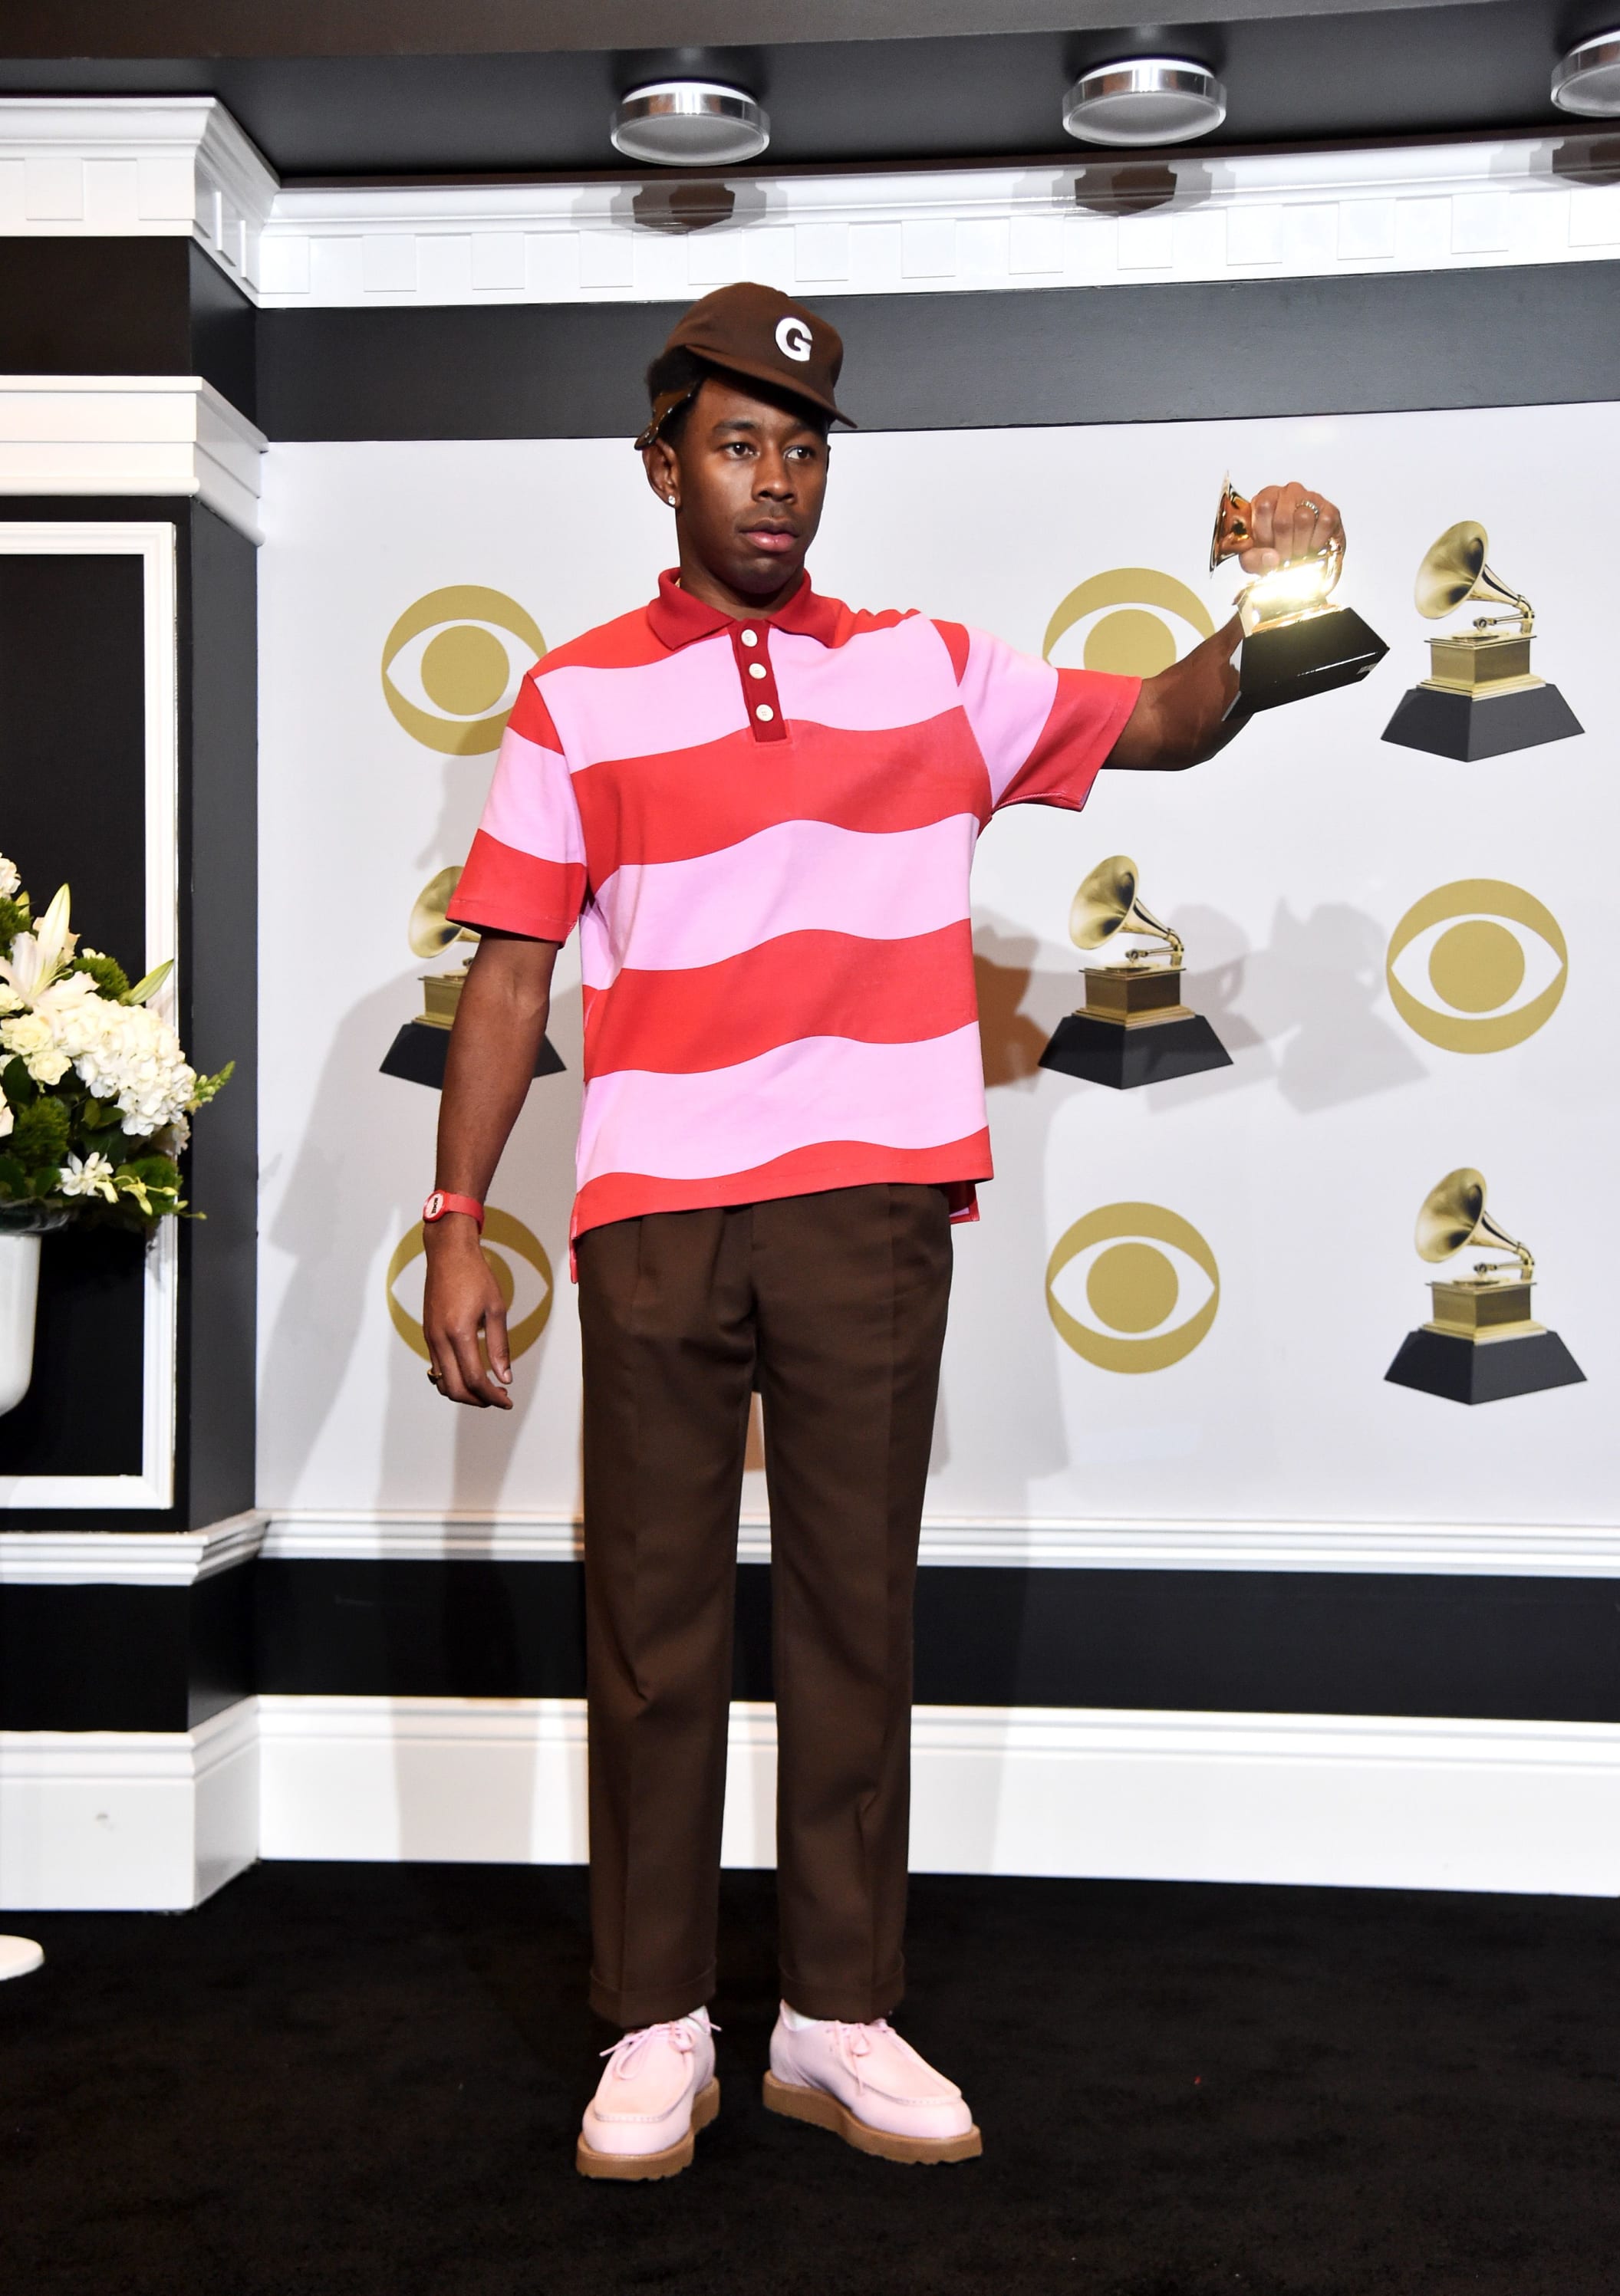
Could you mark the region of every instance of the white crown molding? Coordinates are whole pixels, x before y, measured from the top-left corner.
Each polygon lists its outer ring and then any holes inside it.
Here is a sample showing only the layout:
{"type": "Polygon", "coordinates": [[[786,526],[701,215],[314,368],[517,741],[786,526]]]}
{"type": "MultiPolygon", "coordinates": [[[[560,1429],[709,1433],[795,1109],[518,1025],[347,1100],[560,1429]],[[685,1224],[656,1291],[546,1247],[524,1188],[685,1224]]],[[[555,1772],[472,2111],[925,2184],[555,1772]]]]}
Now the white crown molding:
{"type": "MultiPolygon", "coordinates": [[[[1620,1726],[1295,1715],[921,1707],[913,1712],[911,1860],[914,1871],[1611,1894],[1620,1890],[1620,1726]]],[[[282,1696],[259,1698],[263,1857],[577,1863],[587,1856],[583,1701],[282,1696]]],[[[722,1858],[728,1866],[763,1866],[774,1862],[775,1719],[769,1705],[733,1705],[722,1858]]]]}
{"type": "Polygon", "coordinates": [[[191,236],[258,302],[282,309],[684,299],[739,277],[756,277],[804,296],[1113,285],[1456,269],[1620,258],[1620,184],[1595,149],[1608,139],[1600,127],[1556,135],[1293,153],[1094,153],[1045,166],[717,178],[733,202],[728,220],[680,230],[670,196],[703,187],[684,177],[578,183],[284,187],[216,98],[0,98],[0,234],[182,234],[191,236]],[[1173,194],[1147,209],[1153,172],[1173,176],[1173,194]]]}
{"type": "Polygon", "coordinates": [[[621,184],[289,189],[278,194],[264,238],[259,300],[278,308],[683,299],[737,278],[754,277],[805,296],[1114,285],[1458,268],[1599,258],[1620,251],[1620,187],[1572,177],[1581,136],[1361,151],[1226,157],[1182,152],[1171,161],[1114,154],[1057,167],[731,179],[732,217],[694,232],[654,227],[644,218],[675,186],[621,184]],[[1173,168],[1174,196],[1135,213],[1146,174],[1173,168]]]}
{"type": "Polygon", "coordinates": [[[0,96],[0,234],[7,236],[184,236],[194,238],[228,275],[251,290],[257,278],[259,235],[270,212],[279,179],[224,106],[211,97],[37,97],[0,96]]]}
{"type": "Polygon", "coordinates": [[[196,1906],[256,1858],[259,1837],[259,1723],[253,1699],[234,1703],[191,1731],[175,1733],[0,1732],[0,1909],[183,1910],[196,1906]]]}
{"type": "MultiPolygon", "coordinates": [[[[1584,1526],[1027,1521],[1014,1522],[926,1520],[923,1527],[919,1560],[925,1566],[1311,1572],[1402,1575],[1620,1578],[1620,1527],[1584,1526]]],[[[504,1562],[572,1561],[581,1553],[580,1524],[560,1514],[415,1514],[271,1509],[261,1551],[269,1561],[375,1560],[498,1560],[504,1562]]],[[[738,1556],[744,1562],[769,1561],[769,1522],[746,1518],[739,1527],[738,1556]]]]}
{"type": "Polygon", "coordinates": [[[186,1587],[254,1559],[262,1544],[266,1518],[258,1512],[247,1512],[194,1532],[152,1533],[42,1531],[0,1531],[0,1585],[111,1585],[186,1587]]]}
{"type": "Polygon", "coordinates": [[[251,539],[259,541],[257,516],[265,436],[207,381],[197,375],[37,376],[0,374],[0,496],[193,496],[251,539]]]}

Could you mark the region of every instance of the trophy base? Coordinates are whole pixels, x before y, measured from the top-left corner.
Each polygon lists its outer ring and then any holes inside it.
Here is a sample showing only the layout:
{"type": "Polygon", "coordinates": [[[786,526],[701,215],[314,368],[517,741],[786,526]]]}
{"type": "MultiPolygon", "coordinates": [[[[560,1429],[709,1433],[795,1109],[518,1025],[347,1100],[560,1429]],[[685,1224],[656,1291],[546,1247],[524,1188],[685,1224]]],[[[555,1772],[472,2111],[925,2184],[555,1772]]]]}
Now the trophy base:
{"type": "Polygon", "coordinates": [[[1469,694],[1422,684],[1406,693],[1384,732],[1383,741],[1460,761],[1472,762],[1580,734],[1584,730],[1555,685],[1542,684],[1493,693],[1485,689],[1469,694]]]}
{"type": "Polygon", "coordinates": [[[1241,650],[1239,701],[1250,712],[1269,709],[1359,682],[1373,669],[1387,652],[1387,646],[1352,608],[1332,607],[1268,627],[1263,625],[1245,638],[1241,650]]]}
{"type": "Polygon", "coordinates": [[[1387,1381],[1466,1405],[1473,1406],[1583,1382],[1584,1375],[1557,1333],[1544,1329],[1531,1334],[1477,1341],[1422,1327],[1408,1334],[1386,1375],[1387,1381]]]}
{"type": "Polygon", "coordinates": [[[1208,1021],[1197,1014],[1134,1027],[1098,1020],[1084,1013],[1070,1014],[1062,1021],[1040,1059],[1040,1067],[1117,1089],[1128,1089],[1170,1080],[1230,1065],[1232,1061],[1208,1021]]]}
{"type": "MultiPolygon", "coordinates": [[[[442,1089],[450,1030],[419,1021],[412,1021],[401,1026],[380,1067],[381,1073],[436,1089],[442,1089]]],[[[547,1037],[543,1038],[533,1072],[535,1078],[564,1072],[565,1064],[547,1037]]]]}

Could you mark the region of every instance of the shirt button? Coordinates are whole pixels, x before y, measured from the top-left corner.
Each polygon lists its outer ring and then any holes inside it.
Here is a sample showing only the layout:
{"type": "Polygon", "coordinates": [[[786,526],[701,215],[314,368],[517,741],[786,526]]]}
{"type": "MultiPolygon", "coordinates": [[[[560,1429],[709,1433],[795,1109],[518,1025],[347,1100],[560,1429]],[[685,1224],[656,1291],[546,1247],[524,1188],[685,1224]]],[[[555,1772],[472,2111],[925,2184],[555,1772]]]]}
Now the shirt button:
{"type": "Polygon", "coordinates": [[[752,677],[758,679],[764,679],[768,674],[766,667],[763,663],[755,661],[749,665],[749,673],[752,677]]]}
{"type": "Polygon", "coordinates": [[[758,644],[758,635],[753,629],[744,628],[741,633],[741,642],[745,646],[751,648],[758,644]]]}
{"type": "Polygon", "coordinates": [[[769,722],[773,720],[775,713],[770,705],[762,703],[757,706],[754,713],[757,719],[761,722],[769,722]]]}

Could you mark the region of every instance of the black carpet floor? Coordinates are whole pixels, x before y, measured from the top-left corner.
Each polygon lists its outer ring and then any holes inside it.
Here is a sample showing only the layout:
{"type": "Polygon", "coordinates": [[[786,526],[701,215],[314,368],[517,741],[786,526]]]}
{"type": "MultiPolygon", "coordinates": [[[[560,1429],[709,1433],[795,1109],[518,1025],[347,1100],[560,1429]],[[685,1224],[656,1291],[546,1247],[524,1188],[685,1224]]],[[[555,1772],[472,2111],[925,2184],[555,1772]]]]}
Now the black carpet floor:
{"type": "Polygon", "coordinates": [[[985,2136],[983,2160],[951,2168],[894,2168],[762,2112],[758,2093],[771,2014],[770,1876],[726,1877],[720,2117],[687,2175],[655,2185],[587,2184],[571,2165],[577,2120],[605,2038],[584,2008],[584,1877],[572,1869],[260,1866],[193,1915],[11,1916],[48,1950],[44,1971],[0,1988],[0,2283],[8,2296],[1614,2296],[1620,2284],[1620,1906],[1597,1901],[930,1878],[915,1884],[910,2001],[896,2021],[965,2087],[985,2136]]]}

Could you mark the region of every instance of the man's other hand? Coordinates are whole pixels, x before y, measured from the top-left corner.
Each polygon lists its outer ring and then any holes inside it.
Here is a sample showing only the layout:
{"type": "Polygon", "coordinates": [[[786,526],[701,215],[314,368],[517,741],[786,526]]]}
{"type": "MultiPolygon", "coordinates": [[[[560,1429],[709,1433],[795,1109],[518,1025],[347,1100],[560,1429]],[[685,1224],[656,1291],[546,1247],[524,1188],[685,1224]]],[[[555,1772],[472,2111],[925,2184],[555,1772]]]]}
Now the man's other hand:
{"type": "Polygon", "coordinates": [[[512,1409],[511,1374],[505,1305],[495,1278],[482,1253],[479,1231],[470,1217],[452,1212],[427,1230],[427,1275],[424,1309],[424,1331],[431,1354],[433,1382],[445,1399],[469,1406],[512,1409]]]}

